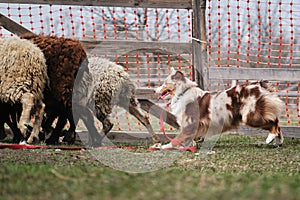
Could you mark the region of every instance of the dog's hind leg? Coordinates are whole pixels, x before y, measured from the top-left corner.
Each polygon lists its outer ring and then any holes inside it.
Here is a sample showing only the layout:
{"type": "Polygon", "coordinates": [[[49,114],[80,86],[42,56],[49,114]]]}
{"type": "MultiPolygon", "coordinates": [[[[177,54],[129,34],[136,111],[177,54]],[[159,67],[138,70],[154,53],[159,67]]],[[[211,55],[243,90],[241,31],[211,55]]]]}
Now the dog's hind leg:
{"type": "Polygon", "coordinates": [[[139,120],[146,128],[151,135],[154,143],[158,143],[160,142],[160,138],[159,137],[154,131],[152,127],[148,118],[140,111],[138,107],[130,105],[129,104],[129,109],[128,109],[130,114],[131,114],[139,120]]]}
{"type": "Polygon", "coordinates": [[[268,144],[272,142],[275,138],[277,134],[276,127],[274,126],[272,126],[270,130],[269,134],[266,140],[266,144],[268,144]]]}
{"type": "Polygon", "coordinates": [[[278,124],[277,129],[277,135],[275,139],[276,139],[276,144],[280,146],[283,144],[284,138],[280,127],[279,126],[278,124]]]}
{"type": "Polygon", "coordinates": [[[268,136],[266,140],[267,145],[268,144],[271,143],[275,138],[276,140],[276,144],[278,145],[282,145],[283,143],[283,139],[284,141],[283,135],[281,131],[281,128],[279,126],[279,121],[277,118],[275,121],[275,124],[271,127],[269,131],[270,131],[268,136]]]}

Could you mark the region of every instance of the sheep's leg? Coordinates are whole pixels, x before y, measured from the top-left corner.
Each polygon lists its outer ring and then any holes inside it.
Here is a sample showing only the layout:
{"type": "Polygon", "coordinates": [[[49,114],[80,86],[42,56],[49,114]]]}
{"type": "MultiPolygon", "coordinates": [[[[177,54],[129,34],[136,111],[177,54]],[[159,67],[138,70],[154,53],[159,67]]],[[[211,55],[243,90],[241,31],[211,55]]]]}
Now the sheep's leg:
{"type": "Polygon", "coordinates": [[[154,143],[158,143],[160,142],[160,138],[159,137],[154,131],[151,125],[149,120],[138,108],[138,107],[130,105],[129,106],[129,113],[136,117],[146,128],[151,135],[154,143]]]}
{"type": "MultiPolygon", "coordinates": [[[[67,131],[63,131],[63,137],[64,135],[63,142],[67,142],[69,144],[73,144],[75,142],[76,136],[76,127],[72,111],[71,109],[68,109],[67,116],[67,118],[69,122],[70,126],[68,130],[67,131]]],[[[77,122],[78,124],[78,121],[77,122]]]]}
{"type": "Polygon", "coordinates": [[[1,113],[0,118],[0,140],[2,140],[6,138],[7,134],[5,132],[5,128],[4,126],[5,122],[5,118],[8,118],[8,114],[5,112],[6,113],[1,113]]]}
{"type": "Polygon", "coordinates": [[[1,140],[5,139],[7,135],[6,135],[4,126],[4,122],[1,121],[0,124],[0,140],[1,140]]]}
{"type": "Polygon", "coordinates": [[[29,93],[24,93],[21,100],[22,107],[22,111],[18,125],[19,130],[20,128],[21,134],[22,134],[25,139],[26,137],[26,130],[27,132],[26,123],[27,125],[30,121],[30,116],[32,108],[33,110],[34,104],[34,98],[33,94],[29,93]]]}
{"type": "Polygon", "coordinates": [[[17,118],[16,113],[12,113],[14,114],[11,114],[11,121],[8,116],[6,122],[8,126],[9,126],[12,131],[14,135],[13,138],[13,142],[18,143],[23,140],[24,140],[24,138],[20,131],[20,130],[17,125],[17,120],[18,122],[17,118]]]}
{"type": "Polygon", "coordinates": [[[104,118],[105,119],[101,121],[103,126],[103,132],[106,136],[112,128],[113,126],[113,122],[112,124],[109,118],[109,116],[107,116],[104,118]]]}
{"type": "MultiPolygon", "coordinates": [[[[80,105],[76,104],[74,104],[73,110],[75,118],[74,119],[74,124],[77,125],[80,117],[80,119],[82,119],[87,129],[90,136],[91,142],[90,140],[90,145],[94,147],[100,146],[103,138],[103,136],[98,133],[96,126],[95,128],[94,114],[92,110],[87,106],[80,105]]],[[[88,145],[87,143],[86,145],[88,145]]]]}
{"type": "Polygon", "coordinates": [[[41,126],[44,113],[45,105],[41,100],[38,100],[37,104],[36,105],[35,120],[35,124],[34,122],[32,133],[31,133],[29,138],[27,139],[27,143],[33,143],[35,141],[39,141],[39,135],[41,126]]]}
{"type": "Polygon", "coordinates": [[[54,121],[58,116],[57,112],[49,112],[46,117],[42,122],[42,127],[45,132],[46,130],[46,133],[49,133],[52,129],[52,125],[54,121]]]}
{"type": "Polygon", "coordinates": [[[61,115],[63,114],[59,115],[56,126],[55,127],[51,134],[51,136],[47,139],[46,143],[49,144],[56,144],[58,143],[60,134],[67,122],[67,116],[65,114],[61,115]]]}

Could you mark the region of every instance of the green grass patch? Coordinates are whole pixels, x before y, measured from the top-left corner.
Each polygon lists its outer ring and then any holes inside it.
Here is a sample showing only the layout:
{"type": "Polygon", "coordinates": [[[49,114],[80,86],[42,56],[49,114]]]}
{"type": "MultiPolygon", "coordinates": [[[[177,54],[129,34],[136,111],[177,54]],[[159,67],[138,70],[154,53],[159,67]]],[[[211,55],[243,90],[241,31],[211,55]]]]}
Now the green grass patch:
{"type": "MultiPolygon", "coordinates": [[[[283,146],[279,148],[275,148],[270,145],[260,145],[265,138],[258,137],[222,135],[214,148],[215,154],[201,157],[197,154],[189,152],[178,154],[178,159],[166,167],[153,172],[141,173],[128,173],[116,170],[106,166],[92,155],[89,151],[56,151],[52,149],[16,150],[4,149],[0,150],[0,197],[4,199],[123,199],[232,199],[299,199],[300,193],[300,176],[299,172],[300,164],[300,139],[286,139],[283,146]]],[[[156,154],[141,147],[136,151],[130,151],[130,153],[144,153],[150,156],[156,154]]],[[[116,150],[110,149],[111,154],[117,154],[116,150]]],[[[135,161],[131,159],[130,163],[134,167],[135,161]]],[[[164,152],[166,156],[172,152],[164,152]]],[[[119,164],[123,158],[119,157],[119,164]]],[[[160,162],[155,160],[153,162],[160,162]]]]}

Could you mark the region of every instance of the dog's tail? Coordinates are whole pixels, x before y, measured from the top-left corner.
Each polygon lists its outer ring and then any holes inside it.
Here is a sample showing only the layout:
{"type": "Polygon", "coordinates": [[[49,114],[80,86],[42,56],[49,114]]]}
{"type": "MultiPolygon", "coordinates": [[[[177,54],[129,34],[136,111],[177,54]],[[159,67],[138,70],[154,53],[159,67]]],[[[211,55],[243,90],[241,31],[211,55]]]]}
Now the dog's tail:
{"type": "Polygon", "coordinates": [[[276,95],[271,93],[268,94],[263,96],[264,97],[259,100],[261,102],[260,105],[263,106],[264,114],[264,119],[267,121],[274,121],[279,118],[283,108],[284,104],[282,100],[276,95]]]}

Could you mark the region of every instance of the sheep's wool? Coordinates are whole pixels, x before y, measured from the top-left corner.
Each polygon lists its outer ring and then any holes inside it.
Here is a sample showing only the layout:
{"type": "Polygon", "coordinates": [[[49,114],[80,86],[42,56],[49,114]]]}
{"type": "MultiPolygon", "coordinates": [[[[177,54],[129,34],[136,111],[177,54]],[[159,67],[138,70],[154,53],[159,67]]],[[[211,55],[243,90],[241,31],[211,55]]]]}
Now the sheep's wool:
{"type": "Polygon", "coordinates": [[[28,92],[34,95],[36,99],[42,99],[43,95],[43,91],[47,80],[47,72],[44,55],[41,50],[32,43],[30,41],[16,37],[9,38],[0,38],[0,98],[3,102],[14,103],[19,102],[22,97],[22,94],[28,92]]]}
{"type": "Polygon", "coordinates": [[[95,104],[98,114],[110,114],[111,110],[114,105],[119,105],[123,107],[128,106],[129,102],[137,105],[138,104],[134,96],[135,91],[135,87],[129,76],[121,66],[109,61],[109,60],[97,57],[93,57],[89,59],[89,69],[94,81],[95,89],[95,104]]]}

